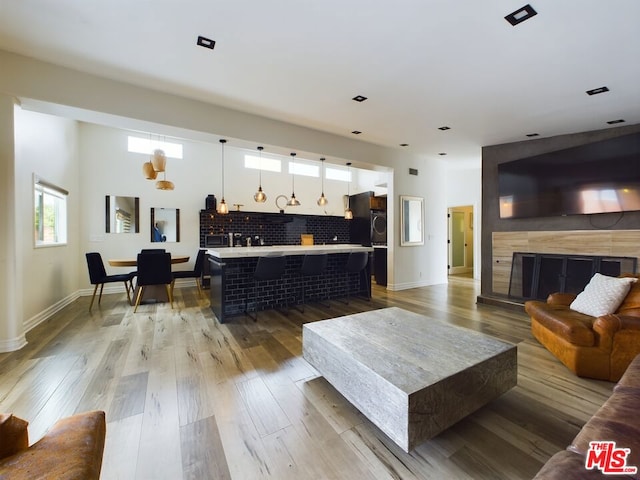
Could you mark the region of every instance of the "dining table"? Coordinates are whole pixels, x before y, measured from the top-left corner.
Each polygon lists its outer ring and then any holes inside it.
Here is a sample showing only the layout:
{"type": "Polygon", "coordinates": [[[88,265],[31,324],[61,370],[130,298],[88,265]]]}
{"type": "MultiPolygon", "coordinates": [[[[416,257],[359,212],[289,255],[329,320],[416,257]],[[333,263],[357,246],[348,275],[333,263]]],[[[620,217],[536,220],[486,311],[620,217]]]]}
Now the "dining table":
{"type": "MultiPolygon", "coordinates": [[[[143,295],[141,301],[143,303],[147,303],[168,302],[166,290],[160,286],[153,285],[144,289],[143,295]]],[[[137,258],[126,258],[124,259],[109,259],[108,262],[110,266],[117,267],[137,267],[137,258]]],[[[171,263],[173,264],[188,263],[190,256],[186,255],[171,255],[171,263]]],[[[138,286],[135,287],[133,298],[134,300],[138,292],[138,286]]]]}
{"type": "MultiPolygon", "coordinates": [[[[108,262],[110,266],[117,267],[133,267],[137,266],[137,258],[130,258],[126,259],[109,259],[108,262]]],[[[187,255],[171,255],[171,264],[187,263],[191,257],[187,255]]]]}

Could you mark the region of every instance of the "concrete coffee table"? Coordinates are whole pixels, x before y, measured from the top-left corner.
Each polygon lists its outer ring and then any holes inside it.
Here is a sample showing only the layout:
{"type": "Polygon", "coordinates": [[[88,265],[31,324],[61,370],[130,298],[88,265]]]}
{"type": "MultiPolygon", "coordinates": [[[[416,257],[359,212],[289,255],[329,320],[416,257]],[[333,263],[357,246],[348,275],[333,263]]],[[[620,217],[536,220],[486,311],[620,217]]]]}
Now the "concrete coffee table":
{"type": "Polygon", "coordinates": [[[516,346],[477,332],[451,325],[395,307],[366,312],[303,325],[303,356],[334,387],[390,438],[406,452],[442,431],[515,386],[517,382],[517,351],[516,346]]]}

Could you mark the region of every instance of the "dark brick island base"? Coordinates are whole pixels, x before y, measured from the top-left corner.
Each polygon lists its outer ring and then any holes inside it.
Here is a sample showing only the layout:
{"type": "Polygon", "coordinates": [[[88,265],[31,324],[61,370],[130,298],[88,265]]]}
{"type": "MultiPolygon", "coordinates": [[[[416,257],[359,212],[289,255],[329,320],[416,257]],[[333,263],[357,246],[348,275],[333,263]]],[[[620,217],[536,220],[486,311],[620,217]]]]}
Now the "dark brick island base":
{"type": "Polygon", "coordinates": [[[362,251],[371,252],[373,248],[353,245],[309,246],[241,247],[209,249],[207,256],[209,265],[211,309],[222,324],[231,317],[259,310],[291,307],[300,303],[302,282],[304,282],[306,301],[324,300],[341,297],[361,295],[368,295],[371,290],[370,264],[363,273],[346,274],[345,267],[350,251],[362,251]],[[285,272],[281,279],[254,283],[253,276],[259,256],[281,253],[286,257],[285,272]],[[303,278],[299,273],[305,254],[323,254],[328,254],[327,268],[322,275],[303,278]]]}

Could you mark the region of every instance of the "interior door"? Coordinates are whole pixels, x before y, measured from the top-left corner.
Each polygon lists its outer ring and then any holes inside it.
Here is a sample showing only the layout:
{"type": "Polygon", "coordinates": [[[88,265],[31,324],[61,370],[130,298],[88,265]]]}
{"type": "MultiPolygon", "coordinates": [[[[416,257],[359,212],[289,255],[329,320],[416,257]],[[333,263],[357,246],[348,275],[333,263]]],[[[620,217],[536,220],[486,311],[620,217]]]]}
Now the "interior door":
{"type": "Polygon", "coordinates": [[[454,207],[449,209],[448,214],[448,227],[449,232],[448,243],[449,250],[448,261],[448,274],[456,274],[473,273],[473,231],[472,227],[473,217],[473,209],[470,207],[454,207]]]}

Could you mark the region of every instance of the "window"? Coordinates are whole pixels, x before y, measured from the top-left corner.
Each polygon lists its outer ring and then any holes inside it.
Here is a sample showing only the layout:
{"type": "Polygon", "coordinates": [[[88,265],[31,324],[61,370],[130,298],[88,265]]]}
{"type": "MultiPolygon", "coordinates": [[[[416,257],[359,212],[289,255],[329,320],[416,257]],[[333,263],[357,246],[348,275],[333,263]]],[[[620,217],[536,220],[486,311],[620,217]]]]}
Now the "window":
{"type": "Polygon", "coordinates": [[[347,182],[351,182],[351,176],[350,172],[346,169],[337,169],[328,167],[326,169],[325,178],[329,180],[335,180],[347,182]]]}
{"type": "Polygon", "coordinates": [[[166,157],[181,159],[183,158],[183,145],[181,144],[157,140],[152,140],[149,138],[143,138],[131,136],[128,136],[128,151],[132,153],[152,154],[155,149],[162,149],[165,153],[166,157]]]}
{"type": "Polygon", "coordinates": [[[276,172],[281,173],[281,162],[280,160],[264,157],[260,158],[259,156],[251,155],[245,155],[244,160],[244,164],[245,168],[261,170],[266,171],[276,172]]]}
{"type": "Polygon", "coordinates": [[[297,175],[315,177],[319,177],[319,166],[317,165],[308,164],[297,162],[289,162],[289,173],[297,175]]]}
{"type": "Polygon", "coordinates": [[[67,200],[68,192],[63,189],[45,181],[34,175],[34,225],[35,247],[67,244],[67,200]]]}

